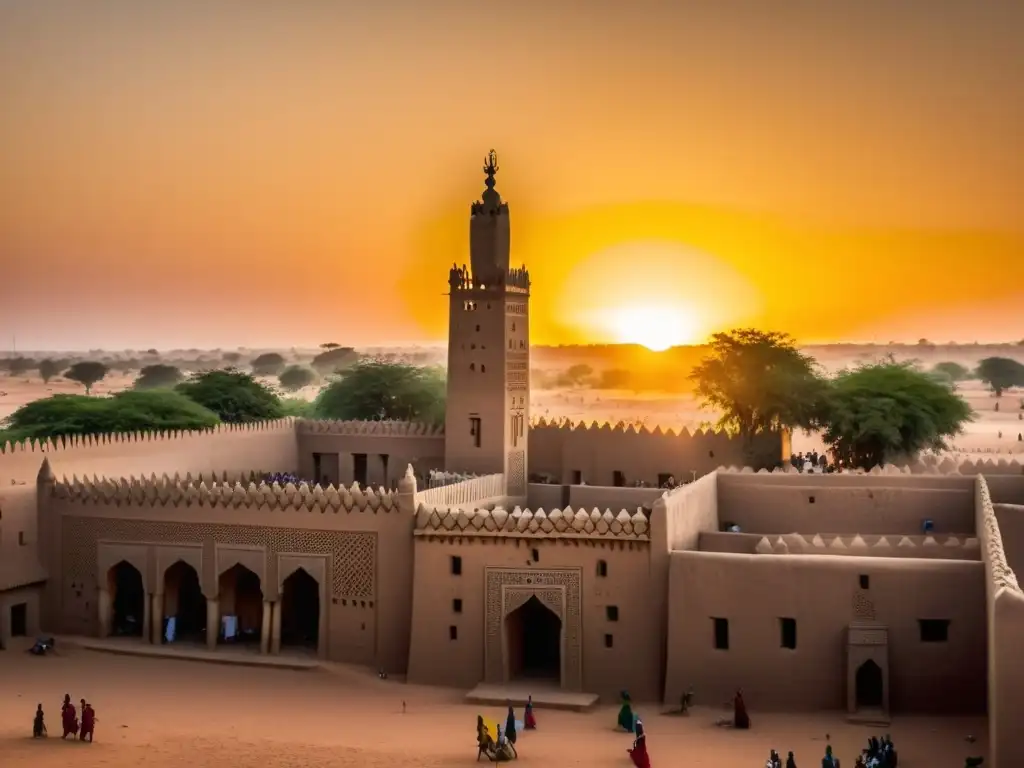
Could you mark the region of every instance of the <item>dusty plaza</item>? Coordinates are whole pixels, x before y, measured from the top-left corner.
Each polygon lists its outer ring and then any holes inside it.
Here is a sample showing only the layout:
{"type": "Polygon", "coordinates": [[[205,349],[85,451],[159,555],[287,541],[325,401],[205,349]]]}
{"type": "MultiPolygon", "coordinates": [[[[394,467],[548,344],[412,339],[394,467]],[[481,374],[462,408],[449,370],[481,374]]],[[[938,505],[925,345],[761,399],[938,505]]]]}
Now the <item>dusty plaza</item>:
{"type": "Polygon", "coordinates": [[[96,752],[75,752],[82,766],[146,757],[148,763],[303,765],[463,764],[473,758],[469,722],[481,708],[500,718],[500,699],[536,700],[542,727],[523,738],[523,762],[626,765],[628,738],[613,732],[612,704],[627,690],[647,723],[656,765],[754,765],[775,747],[813,765],[828,740],[849,765],[868,735],[892,732],[904,765],[960,765],[965,750],[1003,768],[1024,766],[1024,745],[1013,728],[1024,719],[1024,596],[1013,570],[1024,568],[1024,469],[1019,463],[928,458],[863,474],[801,474],[788,466],[789,434],[764,434],[752,448],[722,433],[542,422],[530,416],[529,271],[509,264],[509,209],[496,190],[494,155],[485,166],[486,191],[470,210],[470,264],[450,268],[447,419],[443,427],[393,422],[282,421],[192,433],[130,435],[5,446],[0,463],[0,653],[3,756],[16,761],[64,759],[60,744],[35,745],[21,734],[38,700],[55,712],[66,688],[98,701],[101,722],[96,752]],[[309,670],[257,669],[89,653],[83,639],[159,649],[307,660],[309,670]],[[73,639],[66,653],[27,662],[18,649],[42,633],[73,639]],[[739,688],[755,724],[744,733],[713,727],[739,688]],[[697,704],[689,718],[661,716],[692,689],[697,704]],[[549,712],[543,703],[568,696],[586,712],[549,712]],[[300,483],[263,484],[266,473],[293,473],[300,483]],[[742,468],[751,451],[775,471],[742,468]]]}

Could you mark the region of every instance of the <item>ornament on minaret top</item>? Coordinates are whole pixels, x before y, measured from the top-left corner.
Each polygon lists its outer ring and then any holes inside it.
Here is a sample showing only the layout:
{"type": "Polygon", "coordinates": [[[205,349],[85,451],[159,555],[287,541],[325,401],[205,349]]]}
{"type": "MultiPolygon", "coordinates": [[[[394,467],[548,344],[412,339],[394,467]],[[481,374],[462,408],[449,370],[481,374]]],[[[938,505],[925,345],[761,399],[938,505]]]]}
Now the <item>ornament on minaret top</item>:
{"type": "Polygon", "coordinates": [[[483,170],[486,176],[485,183],[486,189],[482,196],[482,200],[486,209],[494,211],[500,206],[501,202],[500,194],[495,189],[495,176],[499,169],[497,158],[495,150],[491,149],[486,158],[483,170]]]}

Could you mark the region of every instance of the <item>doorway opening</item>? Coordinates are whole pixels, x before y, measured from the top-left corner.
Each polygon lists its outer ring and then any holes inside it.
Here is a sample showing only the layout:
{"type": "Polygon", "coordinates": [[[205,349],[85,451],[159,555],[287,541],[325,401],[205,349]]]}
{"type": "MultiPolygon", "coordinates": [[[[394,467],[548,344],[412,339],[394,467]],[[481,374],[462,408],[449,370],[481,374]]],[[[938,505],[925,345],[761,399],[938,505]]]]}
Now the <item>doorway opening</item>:
{"type": "Polygon", "coordinates": [[[141,572],[132,564],[122,560],[109,569],[107,577],[109,592],[111,596],[112,613],[110,630],[112,635],[124,637],[143,637],[145,629],[144,624],[146,595],[141,572]]]}
{"type": "Polygon", "coordinates": [[[353,454],[353,470],[354,482],[363,487],[367,486],[368,470],[368,459],[367,454],[363,453],[353,454]]]}
{"type": "Polygon", "coordinates": [[[869,659],[859,666],[855,675],[855,688],[856,704],[858,708],[881,708],[883,704],[883,677],[882,670],[875,661],[869,659]]]}
{"type": "Polygon", "coordinates": [[[218,640],[229,643],[259,644],[262,632],[263,596],[260,577],[240,563],[236,564],[221,574],[218,581],[220,600],[221,625],[218,629],[218,640]]]}
{"type": "Polygon", "coordinates": [[[524,604],[507,616],[506,621],[509,678],[513,680],[545,680],[561,683],[561,641],[562,623],[558,616],[534,595],[524,604]]]}
{"type": "Polygon", "coordinates": [[[179,559],[167,569],[164,575],[164,612],[162,630],[162,636],[166,642],[173,642],[177,640],[200,642],[205,638],[207,613],[206,606],[206,599],[202,592],[198,574],[195,567],[179,559]]]}
{"type": "Polygon", "coordinates": [[[320,618],[320,590],[318,581],[303,569],[299,568],[290,575],[283,583],[281,603],[281,645],[286,645],[314,649],[318,649],[320,618]]]}
{"type": "Polygon", "coordinates": [[[28,635],[28,607],[26,603],[19,603],[10,606],[10,635],[13,637],[24,637],[28,635]]]}

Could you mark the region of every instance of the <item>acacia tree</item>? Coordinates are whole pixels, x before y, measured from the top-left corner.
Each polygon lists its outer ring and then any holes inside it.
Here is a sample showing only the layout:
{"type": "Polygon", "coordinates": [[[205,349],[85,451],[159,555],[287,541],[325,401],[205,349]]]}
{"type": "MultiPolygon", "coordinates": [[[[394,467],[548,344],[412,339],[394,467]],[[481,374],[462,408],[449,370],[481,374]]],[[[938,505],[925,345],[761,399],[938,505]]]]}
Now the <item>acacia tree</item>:
{"type": "Polygon", "coordinates": [[[916,370],[912,364],[886,361],[839,373],[830,383],[820,405],[819,418],[823,428],[823,438],[836,460],[847,466],[869,469],[897,458],[910,458],[926,448],[941,450],[946,448],[945,440],[961,432],[963,425],[973,417],[969,405],[947,385],[932,375],[916,370]]]}
{"type": "Polygon", "coordinates": [[[39,374],[44,383],[48,383],[53,378],[59,374],[63,367],[60,362],[47,358],[39,362],[38,369],[39,374]]]}
{"type": "Polygon", "coordinates": [[[321,391],[315,402],[314,411],[317,418],[349,420],[397,420],[439,423],[444,420],[445,404],[445,379],[440,369],[431,367],[420,367],[402,363],[373,360],[365,360],[357,363],[338,380],[331,383],[321,391]]]}
{"type": "Polygon", "coordinates": [[[978,379],[989,385],[997,398],[1001,396],[1005,390],[1018,386],[1024,386],[1024,365],[1013,359],[1000,357],[989,357],[980,361],[977,370],[978,379]]]}
{"type": "Polygon", "coordinates": [[[932,370],[933,373],[954,383],[960,382],[966,380],[970,377],[970,371],[964,366],[952,361],[945,361],[935,365],[932,370]]]}
{"type": "Polygon", "coordinates": [[[278,398],[273,392],[248,374],[233,370],[214,370],[193,375],[189,380],[178,385],[175,390],[217,415],[223,422],[240,423],[276,419],[284,416],[284,411],[278,398]]]}
{"type": "Polygon", "coordinates": [[[134,389],[170,388],[184,380],[184,376],[180,369],[171,365],[157,364],[143,367],[134,383],[134,389]]]}
{"type": "Polygon", "coordinates": [[[753,438],[758,434],[783,428],[809,429],[815,426],[819,403],[825,384],[816,371],[815,361],[797,349],[789,334],[751,329],[737,329],[724,333],[713,334],[710,344],[710,353],[689,374],[703,408],[717,411],[720,415],[717,426],[739,436],[750,459],[753,438]]]}
{"type": "Polygon", "coordinates": [[[251,363],[252,371],[257,375],[262,375],[275,376],[280,374],[286,366],[286,362],[283,356],[278,353],[267,353],[257,356],[251,363]]]}
{"type": "Polygon", "coordinates": [[[68,370],[64,372],[64,378],[82,384],[84,387],[87,395],[91,394],[91,388],[105,377],[109,371],[108,366],[101,362],[95,361],[82,361],[73,364],[68,370]]]}
{"type": "Polygon", "coordinates": [[[311,369],[296,365],[292,365],[285,369],[279,376],[279,382],[282,388],[290,392],[295,392],[313,383],[316,379],[316,375],[311,369]]]}

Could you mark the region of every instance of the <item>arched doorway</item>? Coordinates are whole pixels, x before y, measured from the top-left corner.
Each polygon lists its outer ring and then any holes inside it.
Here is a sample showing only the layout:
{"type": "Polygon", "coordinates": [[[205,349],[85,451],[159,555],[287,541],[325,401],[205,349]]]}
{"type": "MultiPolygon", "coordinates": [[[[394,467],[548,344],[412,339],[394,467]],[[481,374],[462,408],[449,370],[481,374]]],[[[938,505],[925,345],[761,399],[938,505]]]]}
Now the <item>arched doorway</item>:
{"type": "Polygon", "coordinates": [[[509,614],[505,619],[508,657],[508,671],[510,679],[545,680],[561,683],[561,639],[562,623],[558,616],[534,595],[521,606],[509,614]]]}
{"type": "Polygon", "coordinates": [[[130,637],[141,637],[145,634],[146,593],[141,572],[129,562],[122,560],[109,569],[107,575],[108,589],[111,599],[111,620],[110,633],[115,636],[130,637]]]}
{"type": "Polygon", "coordinates": [[[861,708],[881,708],[883,704],[883,677],[882,670],[875,661],[868,659],[857,668],[855,675],[856,707],[861,708]]]}
{"type": "Polygon", "coordinates": [[[221,625],[218,629],[218,640],[230,643],[259,643],[262,629],[263,595],[260,577],[252,571],[239,563],[222,573],[219,578],[220,611],[221,625]]]}
{"type": "Polygon", "coordinates": [[[281,609],[281,645],[318,649],[320,618],[320,588],[316,579],[303,569],[299,568],[286,578],[282,586],[281,609]]]}
{"type": "Polygon", "coordinates": [[[161,636],[172,641],[202,641],[205,636],[206,626],[206,599],[201,590],[199,575],[193,566],[179,559],[164,572],[164,612],[161,636]],[[169,620],[172,616],[174,620],[173,632],[169,632],[169,620]]]}

